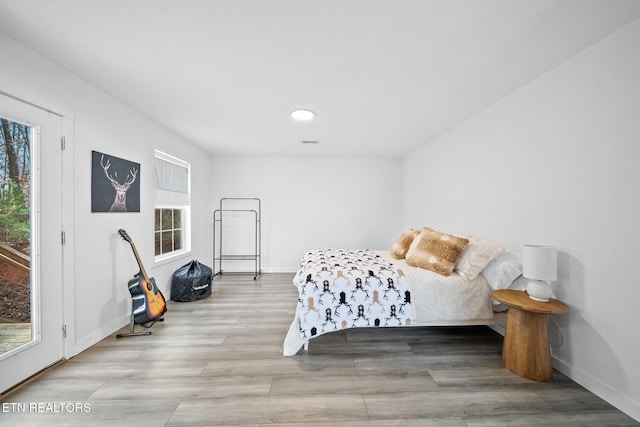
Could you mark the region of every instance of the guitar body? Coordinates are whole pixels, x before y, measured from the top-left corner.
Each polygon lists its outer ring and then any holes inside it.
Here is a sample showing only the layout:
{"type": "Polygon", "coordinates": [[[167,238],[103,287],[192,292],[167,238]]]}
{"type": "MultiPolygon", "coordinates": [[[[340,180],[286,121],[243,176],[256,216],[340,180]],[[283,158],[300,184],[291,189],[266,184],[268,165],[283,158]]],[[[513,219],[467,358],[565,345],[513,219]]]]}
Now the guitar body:
{"type": "Polygon", "coordinates": [[[149,278],[144,268],[134,243],[125,230],[121,229],[118,232],[124,240],[128,242],[131,246],[140,270],[141,271],[128,281],[128,288],[132,298],[132,314],[135,324],[139,324],[145,326],[161,318],[166,311],[166,301],[163,295],[156,285],[154,278],[149,278]]]}
{"type": "Polygon", "coordinates": [[[166,301],[163,295],[156,285],[154,278],[149,278],[148,282],[140,273],[128,281],[128,288],[132,298],[132,310],[135,324],[145,325],[150,322],[157,320],[163,316],[166,311],[166,301]]]}

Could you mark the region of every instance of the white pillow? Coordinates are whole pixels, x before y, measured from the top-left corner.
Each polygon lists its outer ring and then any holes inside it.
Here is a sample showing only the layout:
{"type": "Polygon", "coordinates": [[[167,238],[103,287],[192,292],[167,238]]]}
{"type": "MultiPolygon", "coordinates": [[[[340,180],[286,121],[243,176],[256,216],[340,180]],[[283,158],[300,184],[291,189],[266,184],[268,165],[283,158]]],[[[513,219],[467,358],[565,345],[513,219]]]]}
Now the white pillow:
{"type": "Polygon", "coordinates": [[[464,280],[470,281],[476,278],[485,267],[495,258],[504,251],[503,247],[497,244],[480,240],[476,238],[471,238],[463,253],[456,263],[455,270],[464,280]]]}
{"type": "Polygon", "coordinates": [[[520,258],[516,253],[506,250],[500,254],[485,267],[481,272],[482,276],[486,279],[492,289],[492,290],[505,289],[509,287],[513,281],[519,277],[522,273],[522,263],[520,258]]]}

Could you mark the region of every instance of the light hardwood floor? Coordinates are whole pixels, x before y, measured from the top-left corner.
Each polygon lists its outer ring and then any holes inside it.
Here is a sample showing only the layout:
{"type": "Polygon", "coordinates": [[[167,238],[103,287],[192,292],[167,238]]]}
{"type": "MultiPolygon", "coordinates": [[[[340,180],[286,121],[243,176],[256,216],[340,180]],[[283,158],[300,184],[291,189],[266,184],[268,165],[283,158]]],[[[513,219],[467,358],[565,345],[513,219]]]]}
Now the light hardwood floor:
{"type": "Polygon", "coordinates": [[[214,280],[214,294],[208,299],[190,303],[169,302],[165,322],[154,325],[150,336],[115,339],[115,333],[74,358],[51,368],[1,398],[0,425],[23,426],[208,426],[228,424],[255,425],[374,426],[628,426],[640,424],[559,373],[551,383],[538,383],[521,378],[506,370],[501,363],[502,337],[487,327],[447,327],[349,330],[319,337],[311,342],[310,350],[289,358],[281,356],[281,347],[298,299],[289,274],[264,274],[254,281],[251,276],[225,276],[214,280]],[[30,411],[30,404],[52,405],[39,408],[45,412],[30,411]],[[65,412],[78,403],[84,411],[65,412]]]}

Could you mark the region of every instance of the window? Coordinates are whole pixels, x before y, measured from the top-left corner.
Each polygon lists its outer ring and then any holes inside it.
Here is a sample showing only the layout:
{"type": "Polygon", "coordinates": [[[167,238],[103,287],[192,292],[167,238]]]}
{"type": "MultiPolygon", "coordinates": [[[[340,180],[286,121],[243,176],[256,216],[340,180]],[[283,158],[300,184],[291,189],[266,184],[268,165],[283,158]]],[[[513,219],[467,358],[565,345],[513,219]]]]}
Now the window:
{"type": "Polygon", "coordinates": [[[183,233],[184,231],[182,226],[183,222],[182,217],[183,213],[182,209],[162,208],[155,208],[155,252],[156,256],[165,254],[183,249],[183,233]]]}
{"type": "Polygon", "coordinates": [[[190,164],[160,151],[155,151],[155,201],[154,241],[156,261],[168,258],[175,255],[180,255],[190,251],[190,164]]]}

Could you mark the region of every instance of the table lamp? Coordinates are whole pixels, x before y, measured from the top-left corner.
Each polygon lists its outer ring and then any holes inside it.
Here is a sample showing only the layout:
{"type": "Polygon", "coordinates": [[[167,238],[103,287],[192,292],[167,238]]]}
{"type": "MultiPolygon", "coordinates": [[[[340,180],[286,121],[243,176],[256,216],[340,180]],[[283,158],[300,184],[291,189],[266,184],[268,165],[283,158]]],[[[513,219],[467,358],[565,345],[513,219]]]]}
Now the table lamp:
{"type": "Polygon", "coordinates": [[[557,280],[557,253],[556,248],[548,246],[534,245],[522,245],[523,276],[529,279],[531,279],[527,285],[526,290],[530,298],[537,301],[548,302],[552,295],[551,284],[548,282],[557,280]]]}

